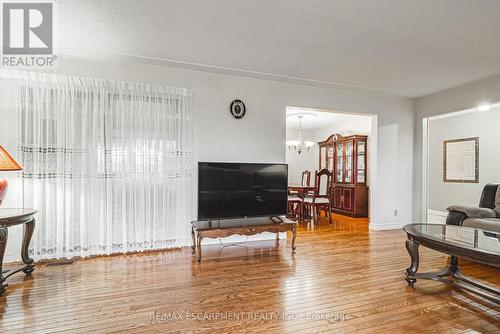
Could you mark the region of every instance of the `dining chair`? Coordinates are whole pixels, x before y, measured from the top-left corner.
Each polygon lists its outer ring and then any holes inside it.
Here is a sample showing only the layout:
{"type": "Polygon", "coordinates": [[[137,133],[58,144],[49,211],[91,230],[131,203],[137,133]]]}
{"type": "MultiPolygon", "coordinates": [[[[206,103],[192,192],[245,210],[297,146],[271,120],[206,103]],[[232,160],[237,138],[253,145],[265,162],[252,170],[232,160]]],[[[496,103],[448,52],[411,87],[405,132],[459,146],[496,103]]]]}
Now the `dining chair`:
{"type": "Polygon", "coordinates": [[[301,184],[303,186],[305,186],[309,187],[310,185],[310,180],[311,172],[307,170],[304,170],[302,173],[301,184]]]}
{"type": "Polygon", "coordinates": [[[313,194],[304,198],[303,201],[304,205],[313,210],[312,211],[313,222],[316,223],[319,218],[319,212],[322,208],[327,210],[328,212],[329,223],[332,224],[331,205],[330,201],[331,199],[331,189],[333,174],[329,169],[323,169],[319,171],[315,171],[315,185],[313,194]]]}
{"type": "MultiPolygon", "coordinates": [[[[290,217],[294,216],[298,214],[299,217],[301,217],[302,213],[301,207],[302,197],[300,196],[298,191],[289,191],[288,194],[288,209],[287,209],[289,217],[290,217]]],[[[301,180],[301,186],[305,186],[309,187],[310,185],[310,171],[306,170],[305,169],[302,173],[301,180]]]]}
{"type": "MultiPolygon", "coordinates": [[[[311,185],[311,172],[308,170],[304,170],[302,173],[301,185],[305,187],[310,187],[311,185]]],[[[306,191],[303,193],[303,197],[312,195],[310,191],[306,191]]]]}
{"type": "Polygon", "coordinates": [[[300,210],[297,210],[299,205],[300,205],[302,200],[299,196],[294,194],[290,194],[289,196],[288,194],[288,201],[287,210],[288,212],[287,217],[291,218],[297,216],[301,217],[300,216],[300,210]],[[298,213],[296,212],[299,211],[298,213]]]}

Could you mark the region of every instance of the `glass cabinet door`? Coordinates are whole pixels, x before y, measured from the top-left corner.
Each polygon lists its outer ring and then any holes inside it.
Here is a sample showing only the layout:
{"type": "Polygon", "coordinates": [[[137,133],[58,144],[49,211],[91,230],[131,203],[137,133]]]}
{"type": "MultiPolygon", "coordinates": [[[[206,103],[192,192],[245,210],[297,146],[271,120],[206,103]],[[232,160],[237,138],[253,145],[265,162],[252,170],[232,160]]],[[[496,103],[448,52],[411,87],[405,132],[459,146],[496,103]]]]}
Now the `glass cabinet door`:
{"type": "Polygon", "coordinates": [[[333,170],[334,165],[334,149],[333,144],[327,146],[327,167],[325,167],[329,170],[333,170]]]}
{"type": "Polygon", "coordinates": [[[345,164],[346,168],[345,173],[345,182],[348,183],[352,182],[352,177],[353,157],[353,141],[349,141],[345,143],[346,147],[345,152],[346,150],[345,164]]]}
{"type": "Polygon", "coordinates": [[[324,165],[326,161],[326,146],[322,145],[324,146],[320,146],[320,155],[319,168],[320,170],[324,168],[324,165]]]}
{"type": "Polygon", "coordinates": [[[364,141],[358,141],[357,146],[357,182],[360,183],[365,183],[366,181],[366,142],[364,141]]]}
{"type": "Polygon", "coordinates": [[[344,144],[341,143],[337,144],[337,150],[336,154],[337,154],[336,174],[336,182],[340,182],[339,183],[343,182],[343,145],[344,144]]]}

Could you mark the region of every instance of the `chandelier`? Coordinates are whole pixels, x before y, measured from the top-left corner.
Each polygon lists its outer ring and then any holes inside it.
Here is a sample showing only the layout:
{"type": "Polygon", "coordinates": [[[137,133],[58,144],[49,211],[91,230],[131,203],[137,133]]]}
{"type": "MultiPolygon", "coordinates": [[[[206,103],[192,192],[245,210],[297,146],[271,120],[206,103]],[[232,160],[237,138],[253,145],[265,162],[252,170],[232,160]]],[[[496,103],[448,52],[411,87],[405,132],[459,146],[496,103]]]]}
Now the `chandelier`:
{"type": "Polygon", "coordinates": [[[303,115],[298,115],[299,121],[299,125],[298,140],[291,140],[286,142],[286,144],[289,150],[293,149],[297,151],[298,154],[302,154],[300,153],[305,150],[309,151],[314,144],[314,142],[310,141],[304,141],[302,134],[302,121],[303,115]]]}

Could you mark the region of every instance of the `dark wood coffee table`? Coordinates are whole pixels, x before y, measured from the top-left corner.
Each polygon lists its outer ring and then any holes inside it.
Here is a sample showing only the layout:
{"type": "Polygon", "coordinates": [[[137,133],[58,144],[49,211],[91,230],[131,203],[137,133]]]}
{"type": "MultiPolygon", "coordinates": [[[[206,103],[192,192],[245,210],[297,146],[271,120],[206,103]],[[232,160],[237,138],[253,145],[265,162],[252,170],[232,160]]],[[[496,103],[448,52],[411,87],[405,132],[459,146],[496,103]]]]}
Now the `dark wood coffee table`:
{"type": "Polygon", "coordinates": [[[35,220],[33,216],[38,211],[31,209],[18,209],[0,208],[0,296],[5,290],[8,284],[4,284],[5,280],[12,275],[21,271],[22,271],[29,277],[34,270],[33,258],[32,260],[28,254],[28,250],[35,226],[35,220]],[[24,228],[23,238],[21,248],[21,258],[25,265],[19,268],[6,271],[2,271],[3,263],[3,259],[7,242],[8,232],[8,227],[23,224],[24,228]]]}
{"type": "Polygon", "coordinates": [[[411,257],[411,265],[406,270],[406,280],[411,288],[418,279],[430,279],[444,282],[476,294],[500,304],[500,290],[495,287],[483,283],[476,279],[463,275],[459,268],[458,257],[472,261],[500,268],[500,233],[460,226],[418,223],[405,225],[403,229],[407,234],[406,247],[411,257]],[[418,249],[419,245],[450,255],[451,259],[449,266],[440,272],[424,273],[417,273],[419,262],[419,254],[418,249]]]}
{"type": "Polygon", "coordinates": [[[276,233],[276,244],[279,245],[279,233],[290,231],[292,232],[292,243],[291,245],[292,253],[296,250],[295,243],[297,234],[296,229],[296,222],[290,220],[284,217],[280,217],[281,222],[277,222],[277,217],[272,220],[269,218],[262,218],[262,220],[237,220],[215,221],[196,221],[192,222],[192,231],[193,247],[192,245],[193,254],[197,253],[197,261],[200,262],[202,257],[201,244],[203,238],[218,238],[227,237],[233,235],[243,235],[248,236],[266,232],[276,233]]]}

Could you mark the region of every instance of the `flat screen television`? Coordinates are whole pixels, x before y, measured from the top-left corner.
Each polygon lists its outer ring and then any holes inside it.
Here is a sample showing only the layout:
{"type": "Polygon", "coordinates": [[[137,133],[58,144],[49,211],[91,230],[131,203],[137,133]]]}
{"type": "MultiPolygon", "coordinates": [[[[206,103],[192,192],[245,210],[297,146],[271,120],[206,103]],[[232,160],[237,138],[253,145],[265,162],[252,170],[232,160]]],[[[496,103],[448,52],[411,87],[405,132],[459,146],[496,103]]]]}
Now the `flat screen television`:
{"type": "Polygon", "coordinates": [[[198,220],[223,219],[247,217],[272,216],[285,215],[287,210],[287,180],[288,168],[287,164],[241,163],[198,162],[198,220]]]}

